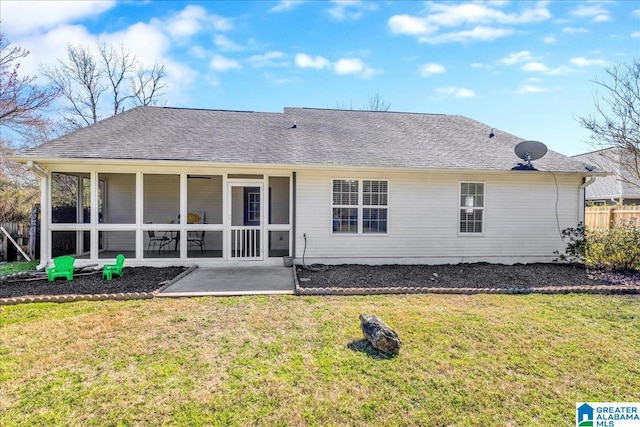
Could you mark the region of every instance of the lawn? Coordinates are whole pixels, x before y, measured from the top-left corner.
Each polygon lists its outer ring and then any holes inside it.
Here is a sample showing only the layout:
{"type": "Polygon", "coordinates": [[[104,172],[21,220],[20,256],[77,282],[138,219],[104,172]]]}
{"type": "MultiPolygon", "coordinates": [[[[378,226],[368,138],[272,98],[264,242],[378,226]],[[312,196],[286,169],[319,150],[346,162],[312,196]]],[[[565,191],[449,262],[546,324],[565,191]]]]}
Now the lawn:
{"type": "Polygon", "coordinates": [[[275,296],[29,304],[0,307],[0,426],[29,425],[101,426],[114,425],[310,425],[539,426],[575,426],[575,403],[585,401],[640,401],[640,297],[572,295],[471,295],[397,295],[362,297],[309,297],[275,296]],[[404,344],[398,357],[384,359],[364,347],[358,317],[359,313],[375,313],[398,332],[404,344]]]}

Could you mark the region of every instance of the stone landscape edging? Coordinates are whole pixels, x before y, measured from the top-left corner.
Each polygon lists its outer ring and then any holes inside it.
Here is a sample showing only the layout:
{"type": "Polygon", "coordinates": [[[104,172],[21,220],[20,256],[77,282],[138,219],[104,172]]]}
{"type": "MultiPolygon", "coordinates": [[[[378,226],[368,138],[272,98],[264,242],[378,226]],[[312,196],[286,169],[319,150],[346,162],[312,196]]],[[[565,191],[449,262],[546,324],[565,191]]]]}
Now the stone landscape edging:
{"type": "Polygon", "coordinates": [[[465,295],[482,294],[531,294],[535,293],[540,294],[568,294],[573,293],[594,294],[617,295],[635,295],[640,294],[640,286],[558,286],[523,288],[471,288],[417,287],[349,288],[330,287],[326,288],[306,288],[300,287],[296,282],[296,295],[369,295],[392,294],[461,294],[465,295]]]}
{"type": "Polygon", "coordinates": [[[83,301],[95,301],[118,300],[129,300],[148,299],[155,298],[153,292],[135,292],[133,293],[97,294],[73,294],[57,295],[35,296],[27,296],[4,298],[0,298],[0,306],[7,305],[13,305],[25,303],[50,302],[57,303],[83,301]]]}

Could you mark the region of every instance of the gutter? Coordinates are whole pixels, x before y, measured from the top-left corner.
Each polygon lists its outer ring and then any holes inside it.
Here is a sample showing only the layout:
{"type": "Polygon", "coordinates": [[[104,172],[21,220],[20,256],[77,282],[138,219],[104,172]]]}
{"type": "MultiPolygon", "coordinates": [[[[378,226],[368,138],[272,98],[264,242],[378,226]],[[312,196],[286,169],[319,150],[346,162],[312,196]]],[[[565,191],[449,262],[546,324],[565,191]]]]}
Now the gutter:
{"type": "Polygon", "coordinates": [[[35,163],[32,160],[28,160],[26,164],[27,169],[28,169],[42,179],[46,179],[48,176],[47,174],[39,165],[35,163]]]}
{"type": "Polygon", "coordinates": [[[582,184],[580,185],[579,189],[582,190],[583,190],[588,186],[594,183],[597,177],[595,176],[590,176],[589,179],[582,184]]]}

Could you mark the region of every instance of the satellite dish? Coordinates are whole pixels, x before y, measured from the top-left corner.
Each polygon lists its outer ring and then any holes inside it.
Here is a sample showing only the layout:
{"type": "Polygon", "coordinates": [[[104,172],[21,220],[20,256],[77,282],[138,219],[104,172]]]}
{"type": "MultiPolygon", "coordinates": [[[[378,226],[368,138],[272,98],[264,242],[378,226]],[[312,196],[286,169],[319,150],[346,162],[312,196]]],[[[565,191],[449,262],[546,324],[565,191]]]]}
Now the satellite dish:
{"type": "Polygon", "coordinates": [[[523,141],[516,145],[514,149],[515,153],[519,158],[523,159],[527,163],[520,163],[511,170],[536,170],[531,163],[532,160],[536,160],[542,158],[547,152],[547,148],[545,144],[537,141],[523,141]]]}

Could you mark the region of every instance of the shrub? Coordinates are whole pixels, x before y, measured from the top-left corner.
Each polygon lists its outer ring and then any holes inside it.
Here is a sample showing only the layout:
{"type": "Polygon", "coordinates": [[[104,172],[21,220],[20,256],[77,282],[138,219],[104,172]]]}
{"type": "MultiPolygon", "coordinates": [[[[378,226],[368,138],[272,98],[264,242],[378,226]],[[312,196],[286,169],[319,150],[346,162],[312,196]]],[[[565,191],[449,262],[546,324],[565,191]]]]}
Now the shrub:
{"type": "Polygon", "coordinates": [[[619,223],[609,230],[588,229],[581,223],[576,227],[563,230],[563,240],[568,239],[567,247],[564,254],[554,253],[559,256],[554,261],[581,263],[591,268],[606,270],[640,270],[640,228],[629,223],[619,223]]]}

